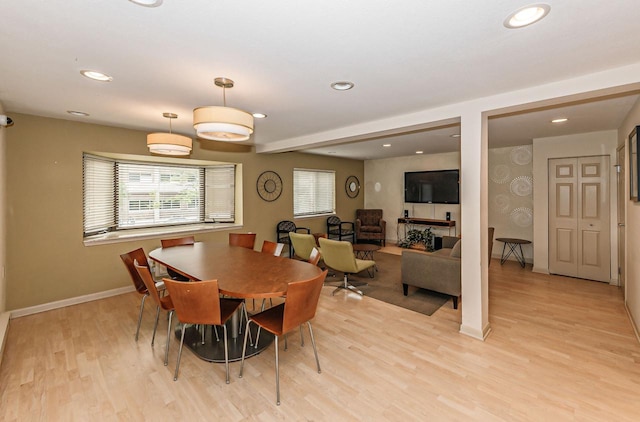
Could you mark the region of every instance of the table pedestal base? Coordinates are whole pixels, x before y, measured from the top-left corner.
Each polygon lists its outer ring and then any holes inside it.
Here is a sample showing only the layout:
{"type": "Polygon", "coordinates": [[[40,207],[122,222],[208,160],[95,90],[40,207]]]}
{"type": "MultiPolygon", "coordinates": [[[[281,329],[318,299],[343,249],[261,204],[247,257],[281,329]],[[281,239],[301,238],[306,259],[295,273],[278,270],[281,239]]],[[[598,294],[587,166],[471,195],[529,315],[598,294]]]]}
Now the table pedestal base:
{"type": "MultiPolygon", "coordinates": [[[[218,326],[218,332],[220,340],[218,341],[212,326],[205,326],[205,343],[203,346],[201,332],[195,326],[189,325],[186,329],[184,345],[190,349],[200,358],[206,361],[220,363],[225,363],[224,352],[224,346],[223,329],[218,326]]],[[[229,361],[240,361],[242,356],[242,349],[244,338],[244,331],[234,339],[231,334],[231,324],[227,322],[229,358],[229,361]]],[[[247,343],[247,351],[245,357],[250,357],[258,354],[273,342],[274,336],[265,330],[261,330],[257,348],[247,343]]],[[[255,341],[258,327],[251,323],[250,327],[252,339],[255,341]]],[[[182,324],[175,329],[176,338],[180,341],[182,324]]]]}

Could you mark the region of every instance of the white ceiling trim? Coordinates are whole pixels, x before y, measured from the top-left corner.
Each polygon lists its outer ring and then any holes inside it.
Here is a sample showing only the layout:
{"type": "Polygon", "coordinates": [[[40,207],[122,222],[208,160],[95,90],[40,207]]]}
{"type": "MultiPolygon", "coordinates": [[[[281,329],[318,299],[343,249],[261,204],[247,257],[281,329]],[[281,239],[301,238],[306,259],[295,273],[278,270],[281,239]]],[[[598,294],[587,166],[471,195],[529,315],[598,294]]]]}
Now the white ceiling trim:
{"type": "Polygon", "coordinates": [[[345,127],[304,136],[287,139],[266,144],[256,144],[256,152],[261,153],[273,153],[312,148],[356,141],[387,134],[396,134],[406,131],[438,126],[444,122],[457,122],[463,114],[478,113],[489,116],[537,108],[627,92],[640,90],[640,62],[625,66],[519,90],[448,105],[345,127]]]}

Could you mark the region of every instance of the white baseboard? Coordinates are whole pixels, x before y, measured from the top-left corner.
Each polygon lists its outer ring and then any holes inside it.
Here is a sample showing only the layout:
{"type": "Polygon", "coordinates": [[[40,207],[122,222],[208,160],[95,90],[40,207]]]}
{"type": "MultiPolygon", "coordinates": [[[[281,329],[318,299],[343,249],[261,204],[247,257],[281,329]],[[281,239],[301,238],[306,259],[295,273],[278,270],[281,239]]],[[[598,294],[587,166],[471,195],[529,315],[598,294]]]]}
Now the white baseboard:
{"type": "Polygon", "coordinates": [[[0,366],[1,366],[4,349],[8,332],[10,316],[10,312],[5,312],[0,315],[0,366]]]}
{"type": "Polygon", "coordinates": [[[129,287],[124,287],[101,292],[86,295],[43,304],[11,311],[11,319],[38,313],[61,308],[69,306],[88,302],[127,293],[135,290],[133,286],[127,286],[129,287]]]}
{"type": "Polygon", "coordinates": [[[624,306],[628,316],[629,320],[630,321],[635,334],[638,341],[640,344],[640,332],[630,311],[625,300],[624,306]]]}
{"type": "Polygon", "coordinates": [[[491,331],[490,323],[487,323],[482,330],[478,330],[474,328],[465,325],[461,325],[459,331],[460,333],[482,341],[484,341],[491,331]]]}

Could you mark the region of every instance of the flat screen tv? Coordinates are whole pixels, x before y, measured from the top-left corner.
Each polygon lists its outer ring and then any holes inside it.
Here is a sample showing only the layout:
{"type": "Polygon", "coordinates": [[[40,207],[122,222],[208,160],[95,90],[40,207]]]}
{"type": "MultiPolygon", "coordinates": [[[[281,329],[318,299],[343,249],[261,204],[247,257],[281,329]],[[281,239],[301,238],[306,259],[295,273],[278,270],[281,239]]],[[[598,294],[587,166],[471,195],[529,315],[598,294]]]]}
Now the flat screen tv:
{"type": "Polygon", "coordinates": [[[453,169],[451,170],[408,172],[404,172],[404,190],[406,203],[422,203],[445,204],[459,204],[459,170],[453,169]]]}

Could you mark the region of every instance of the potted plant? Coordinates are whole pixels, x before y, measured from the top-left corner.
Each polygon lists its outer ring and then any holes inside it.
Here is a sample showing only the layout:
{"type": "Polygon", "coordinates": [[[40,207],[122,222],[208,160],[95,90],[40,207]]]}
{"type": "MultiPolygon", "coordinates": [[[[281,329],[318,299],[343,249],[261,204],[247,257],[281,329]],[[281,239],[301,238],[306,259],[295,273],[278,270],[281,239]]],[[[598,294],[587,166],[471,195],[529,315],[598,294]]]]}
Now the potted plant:
{"type": "Polygon", "coordinates": [[[430,252],[434,251],[433,242],[434,235],[430,226],[424,230],[412,229],[407,232],[407,236],[405,239],[398,242],[398,246],[403,248],[407,248],[418,247],[430,252]]]}

